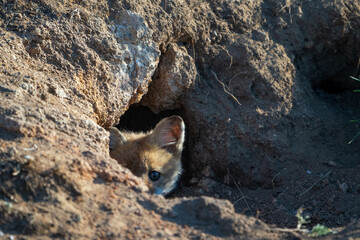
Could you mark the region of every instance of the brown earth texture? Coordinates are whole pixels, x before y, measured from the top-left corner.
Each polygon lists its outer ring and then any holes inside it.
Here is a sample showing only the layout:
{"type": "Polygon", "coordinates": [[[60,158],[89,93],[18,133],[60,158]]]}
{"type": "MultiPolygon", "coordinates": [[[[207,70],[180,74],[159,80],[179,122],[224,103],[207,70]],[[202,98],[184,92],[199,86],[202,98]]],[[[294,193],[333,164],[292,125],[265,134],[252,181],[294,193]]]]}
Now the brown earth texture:
{"type": "Polygon", "coordinates": [[[352,90],[360,89],[360,83],[349,77],[360,78],[360,2],[356,0],[251,0],[68,0],[0,0],[0,239],[309,239],[320,234],[319,239],[360,239],[360,137],[349,144],[360,130],[359,123],[352,121],[360,118],[360,96],[352,90]],[[111,126],[136,131],[149,131],[161,118],[175,114],[182,116],[186,125],[186,141],[182,159],[184,171],[176,189],[166,197],[149,194],[143,182],[109,156],[109,135],[106,129],[111,126]],[[307,222],[297,226],[301,218],[307,222]],[[300,208],[302,217],[296,217],[300,208]]]}

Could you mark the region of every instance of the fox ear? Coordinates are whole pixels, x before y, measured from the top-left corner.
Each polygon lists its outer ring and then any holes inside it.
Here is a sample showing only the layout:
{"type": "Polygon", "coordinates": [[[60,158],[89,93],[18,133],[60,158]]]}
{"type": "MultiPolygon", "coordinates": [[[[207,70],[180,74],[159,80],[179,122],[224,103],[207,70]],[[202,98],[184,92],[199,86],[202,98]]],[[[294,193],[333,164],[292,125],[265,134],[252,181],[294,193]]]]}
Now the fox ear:
{"type": "Polygon", "coordinates": [[[108,129],[108,130],[110,134],[110,139],[109,146],[110,150],[113,150],[119,145],[126,143],[126,139],[117,128],[113,127],[112,127],[108,129]]]}
{"type": "Polygon", "coordinates": [[[150,136],[150,142],[154,143],[172,153],[181,152],[183,148],[183,146],[185,135],[185,125],[181,117],[177,116],[172,116],[162,120],[158,123],[153,131],[150,136]]]}

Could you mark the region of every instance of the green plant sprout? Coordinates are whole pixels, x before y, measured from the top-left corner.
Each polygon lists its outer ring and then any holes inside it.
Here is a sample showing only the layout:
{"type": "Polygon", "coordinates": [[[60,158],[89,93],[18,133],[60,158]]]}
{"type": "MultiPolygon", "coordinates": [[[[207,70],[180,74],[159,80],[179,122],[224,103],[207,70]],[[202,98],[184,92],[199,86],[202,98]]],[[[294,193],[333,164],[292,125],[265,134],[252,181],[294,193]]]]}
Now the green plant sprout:
{"type": "MultiPolygon", "coordinates": [[[[348,144],[350,144],[360,135],[360,131],[350,140],[348,144]]],[[[352,79],[360,82],[360,79],[352,76],[349,77],[352,78],[352,79]]],[[[356,119],[358,120],[352,120],[349,122],[356,123],[354,122],[359,122],[360,120],[360,119],[356,119]]],[[[360,89],[355,89],[357,90],[353,90],[353,92],[360,92],[360,89]]]]}
{"type": "Polygon", "coordinates": [[[297,210],[296,214],[297,222],[297,229],[301,229],[302,225],[305,224],[312,222],[309,219],[308,221],[309,217],[310,216],[303,216],[302,214],[304,209],[301,207],[297,210]]]}
{"type": "MultiPolygon", "coordinates": [[[[306,232],[309,237],[315,237],[322,236],[324,235],[337,233],[336,231],[331,229],[324,225],[318,224],[311,229],[313,230],[307,230],[306,232]]],[[[302,225],[307,224],[311,222],[309,219],[310,217],[307,215],[303,216],[303,214],[302,214],[304,209],[301,206],[297,211],[296,215],[297,219],[297,229],[300,230],[302,226],[302,225]]]]}
{"type": "Polygon", "coordinates": [[[318,224],[317,225],[316,224],[308,234],[308,236],[313,237],[324,236],[322,235],[333,234],[337,232],[333,230],[324,225],[318,224]]]}

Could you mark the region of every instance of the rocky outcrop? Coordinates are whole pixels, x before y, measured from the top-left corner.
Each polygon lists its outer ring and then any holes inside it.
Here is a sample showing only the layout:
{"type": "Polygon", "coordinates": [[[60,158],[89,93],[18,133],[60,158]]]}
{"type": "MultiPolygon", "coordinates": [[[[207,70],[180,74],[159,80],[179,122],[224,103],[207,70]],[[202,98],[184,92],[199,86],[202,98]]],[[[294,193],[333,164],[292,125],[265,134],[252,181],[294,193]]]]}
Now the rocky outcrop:
{"type": "Polygon", "coordinates": [[[154,77],[148,92],[141,101],[141,104],[149,107],[153,112],[158,113],[163,110],[167,110],[176,109],[182,107],[183,97],[186,91],[191,89],[192,86],[194,86],[197,75],[195,63],[192,57],[188,55],[186,48],[181,48],[174,44],[170,43],[166,51],[162,56],[159,67],[154,77]]]}

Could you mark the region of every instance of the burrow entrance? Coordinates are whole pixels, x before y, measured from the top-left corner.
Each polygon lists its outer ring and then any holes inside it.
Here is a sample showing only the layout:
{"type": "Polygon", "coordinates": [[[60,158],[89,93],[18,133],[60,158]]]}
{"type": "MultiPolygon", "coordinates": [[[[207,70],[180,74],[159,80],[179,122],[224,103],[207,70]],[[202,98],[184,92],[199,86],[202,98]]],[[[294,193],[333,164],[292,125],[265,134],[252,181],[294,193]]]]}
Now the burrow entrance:
{"type": "Polygon", "coordinates": [[[310,79],[313,90],[316,92],[322,91],[328,94],[339,94],[348,93],[352,92],[352,90],[360,88],[360,82],[353,80],[350,76],[358,77],[358,70],[355,70],[356,64],[352,63],[350,67],[343,67],[343,68],[335,66],[333,71],[327,71],[320,68],[318,69],[320,73],[319,73],[314,76],[308,75],[310,79]]]}
{"type": "Polygon", "coordinates": [[[158,122],[164,118],[174,115],[178,115],[182,117],[182,109],[179,109],[163,111],[158,114],[153,113],[148,107],[136,104],[134,104],[129,107],[129,109],[121,116],[119,124],[116,126],[118,129],[130,131],[134,131],[136,132],[141,131],[145,132],[151,130],[155,127],[158,122]]]}

